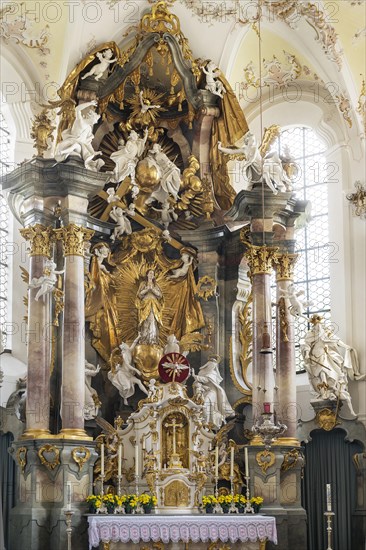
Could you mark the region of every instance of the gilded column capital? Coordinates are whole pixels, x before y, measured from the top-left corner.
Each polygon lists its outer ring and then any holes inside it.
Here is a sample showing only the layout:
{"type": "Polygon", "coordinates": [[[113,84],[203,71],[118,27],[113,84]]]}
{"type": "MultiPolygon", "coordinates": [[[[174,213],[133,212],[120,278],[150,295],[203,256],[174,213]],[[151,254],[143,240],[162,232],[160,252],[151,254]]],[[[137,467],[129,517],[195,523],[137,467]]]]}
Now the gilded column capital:
{"type": "Polygon", "coordinates": [[[273,265],[277,262],[277,257],[278,247],[266,246],[267,245],[260,246],[256,246],[246,242],[244,243],[248,246],[248,250],[244,253],[250,269],[250,276],[261,274],[272,274],[273,265]]]}
{"type": "Polygon", "coordinates": [[[29,256],[34,256],[38,255],[48,257],[48,259],[51,255],[51,246],[54,239],[54,231],[51,227],[47,227],[41,224],[36,224],[19,230],[24,239],[30,242],[31,247],[30,249],[29,256]]]}
{"type": "Polygon", "coordinates": [[[294,280],[294,267],[296,262],[298,258],[298,254],[292,254],[285,252],[287,253],[280,253],[276,254],[277,261],[276,262],[276,281],[285,280],[294,280]]]}
{"type": "Polygon", "coordinates": [[[94,231],[72,223],[67,226],[56,230],[55,229],[56,238],[63,241],[64,255],[66,256],[71,255],[75,255],[84,257],[85,253],[85,243],[90,240],[93,235],[94,235],[94,231]]]}

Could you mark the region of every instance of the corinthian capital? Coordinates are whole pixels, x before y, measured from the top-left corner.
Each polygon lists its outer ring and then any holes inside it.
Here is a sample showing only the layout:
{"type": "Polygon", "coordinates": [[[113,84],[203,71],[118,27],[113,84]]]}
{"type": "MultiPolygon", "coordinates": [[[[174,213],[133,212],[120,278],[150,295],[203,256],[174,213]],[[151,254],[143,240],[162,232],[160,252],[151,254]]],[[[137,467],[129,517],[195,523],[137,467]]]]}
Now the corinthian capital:
{"type": "Polygon", "coordinates": [[[30,250],[29,255],[34,256],[39,255],[47,257],[51,257],[51,245],[54,239],[54,231],[51,227],[47,227],[41,224],[36,224],[20,230],[21,235],[28,241],[30,242],[30,250]]]}
{"type": "Polygon", "coordinates": [[[273,266],[276,261],[276,254],[278,251],[278,247],[273,247],[264,245],[262,246],[257,246],[247,243],[248,249],[245,253],[246,258],[250,269],[251,276],[259,274],[271,274],[272,272],[273,266]]]}
{"type": "Polygon", "coordinates": [[[75,255],[84,257],[85,251],[85,243],[89,241],[94,234],[94,231],[74,224],[69,224],[68,226],[55,230],[56,237],[58,240],[62,240],[64,252],[65,256],[71,255],[75,255]]]}
{"type": "Polygon", "coordinates": [[[296,262],[298,258],[298,254],[291,254],[286,252],[281,254],[276,254],[276,281],[283,280],[294,280],[294,267],[296,262]]]}

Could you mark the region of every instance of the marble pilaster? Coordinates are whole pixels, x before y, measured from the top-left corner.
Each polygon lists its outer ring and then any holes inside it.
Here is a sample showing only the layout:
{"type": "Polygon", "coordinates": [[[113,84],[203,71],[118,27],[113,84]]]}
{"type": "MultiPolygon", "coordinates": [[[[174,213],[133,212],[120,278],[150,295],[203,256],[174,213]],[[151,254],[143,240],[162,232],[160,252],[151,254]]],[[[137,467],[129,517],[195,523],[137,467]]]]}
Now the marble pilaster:
{"type": "MultiPolygon", "coordinates": [[[[22,437],[24,439],[50,437],[49,423],[50,415],[50,372],[50,336],[49,332],[50,324],[50,293],[47,293],[36,302],[35,298],[38,288],[29,288],[28,293],[27,357],[28,363],[26,409],[26,430],[22,437]]],[[[21,230],[22,236],[30,242],[29,281],[43,276],[46,262],[51,254],[51,247],[53,236],[53,229],[40,224],[36,224],[21,230]]]]}
{"type": "Polygon", "coordinates": [[[58,437],[84,439],[90,439],[84,430],[85,370],[85,336],[84,331],[85,317],[84,266],[84,257],[85,245],[92,236],[94,232],[74,224],[69,224],[68,226],[55,230],[57,238],[62,240],[65,258],[64,315],[63,350],[62,375],[61,404],[62,430],[58,437]]]}
{"type": "Polygon", "coordinates": [[[290,286],[293,282],[293,276],[294,265],[297,259],[297,254],[282,253],[277,255],[276,272],[277,293],[276,324],[276,380],[278,388],[279,406],[279,413],[281,420],[287,425],[287,430],[281,438],[281,443],[298,446],[299,443],[296,437],[297,429],[296,383],[295,344],[294,316],[290,312],[288,306],[288,301],[283,296],[283,291],[286,295],[290,286]]]}

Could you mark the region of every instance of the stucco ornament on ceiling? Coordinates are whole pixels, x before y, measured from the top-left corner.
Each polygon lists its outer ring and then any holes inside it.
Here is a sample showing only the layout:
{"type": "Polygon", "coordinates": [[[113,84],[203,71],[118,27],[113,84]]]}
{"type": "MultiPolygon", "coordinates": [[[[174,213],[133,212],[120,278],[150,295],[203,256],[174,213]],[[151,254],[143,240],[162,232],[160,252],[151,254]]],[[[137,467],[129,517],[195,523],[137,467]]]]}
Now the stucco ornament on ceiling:
{"type": "Polygon", "coordinates": [[[12,42],[16,44],[20,44],[28,48],[37,49],[39,54],[44,56],[50,54],[50,50],[47,46],[49,37],[49,26],[45,25],[42,29],[35,28],[32,18],[25,9],[23,16],[21,17],[12,18],[12,5],[6,5],[0,9],[0,37],[7,43],[12,42]]]}
{"type": "Polygon", "coordinates": [[[327,94],[331,96],[331,101],[336,104],[344,119],[351,128],[352,126],[351,112],[352,108],[350,100],[345,94],[341,92],[337,94],[334,92],[339,92],[339,87],[326,86],[324,82],[316,73],[311,71],[306,65],[302,65],[295,55],[287,52],[283,50],[285,61],[280,61],[274,54],[271,60],[263,59],[264,74],[260,83],[259,70],[255,68],[254,62],[250,61],[244,68],[244,82],[241,82],[240,87],[243,96],[246,97],[246,91],[251,87],[258,88],[261,86],[274,90],[278,89],[282,90],[288,88],[295,80],[301,82],[305,79],[309,79],[317,81],[325,87],[327,94]]]}

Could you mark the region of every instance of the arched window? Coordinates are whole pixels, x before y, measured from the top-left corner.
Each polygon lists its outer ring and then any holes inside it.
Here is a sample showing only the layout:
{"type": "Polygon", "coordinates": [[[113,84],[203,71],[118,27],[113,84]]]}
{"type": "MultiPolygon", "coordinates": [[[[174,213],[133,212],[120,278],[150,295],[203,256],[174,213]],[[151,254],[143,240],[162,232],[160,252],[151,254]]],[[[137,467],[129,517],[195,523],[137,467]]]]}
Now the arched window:
{"type": "MultiPolygon", "coordinates": [[[[328,218],[328,184],[331,180],[331,164],[327,164],[326,153],[326,147],[313,130],[309,127],[301,126],[299,127],[290,127],[283,129],[277,141],[277,149],[280,154],[284,154],[287,148],[296,160],[299,171],[294,188],[297,198],[301,200],[307,200],[311,202],[311,221],[304,227],[297,230],[296,235],[296,252],[300,253],[295,268],[295,284],[298,290],[303,290],[307,301],[313,302],[304,313],[310,317],[318,312],[326,321],[330,321],[330,268],[329,263],[332,259],[332,245],[329,241],[328,218]]],[[[304,370],[300,349],[300,341],[309,329],[309,324],[300,319],[295,322],[296,340],[296,363],[297,371],[304,370]]]]}
{"type": "MultiPolygon", "coordinates": [[[[2,344],[6,348],[6,336],[4,328],[8,319],[8,277],[9,273],[8,258],[6,253],[9,231],[9,212],[6,200],[3,195],[2,190],[0,185],[0,324],[1,334],[3,339],[2,344]]],[[[2,176],[11,170],[11,166],[10,133],[5,120],[0,111],[0,175],[2,176]]]]}

